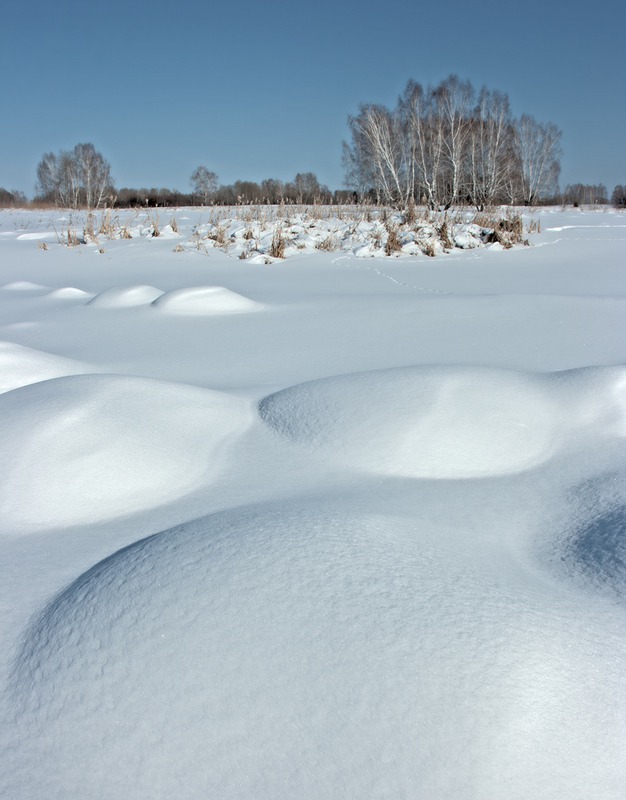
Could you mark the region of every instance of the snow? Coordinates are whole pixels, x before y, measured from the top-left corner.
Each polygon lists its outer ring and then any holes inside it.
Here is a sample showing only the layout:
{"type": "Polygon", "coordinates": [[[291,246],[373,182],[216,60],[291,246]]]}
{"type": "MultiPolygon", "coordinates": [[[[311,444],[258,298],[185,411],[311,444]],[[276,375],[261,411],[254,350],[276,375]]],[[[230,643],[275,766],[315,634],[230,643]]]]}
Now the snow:
{"type": "MultiPolygon", "coordinates": [[[[377,220],[292,216],[286,260],[269,259],[266,210],[241,210],[207,223],[207,211],[187,209],[161,215],[165,236],[153,236],[155,215],[120,213],[119,223],[132,233],[69,248],[54,234],[59,212],[0,211],[0,679],[2,687],[0,796],[18,800],[195,798],[433,797],[452,800],[552,798],[617,800],[623,796],[626,729],[626,307],[624,215],[613,211],[543,209],[529,248],[484,247],[471,225],[457,231],[457,249],[429,258],[407,239],[400,257],[387,258],[372,243],[377,220]],[[230,244],[224,250],[201,238],[222,225],[230,244]],[[315,246],[331,233],[345,245],[326,253],[315,246]],[[251,227],[260,249],[243,260],[248,234],[251,227]]],[[[81,215],[73,214],[63,227],[82,231],[81,215]]]]}
{"type": "Polygon", "coordinates": [[[151,286],[138,286],[113,287],[100,292],[89,300],[89,305],[105,308],[120,308],[141,305],[151,303],[164,293],[162,291],[151,286]]]}
{"type": "Polygon", "coordinates": [[[0,504],[9,532],[82,524],[154,506],[185,492],[219,468],[226,442],[246,426],[251,415],[244,402],[212,391],[141,378],[104,375],[76,375],[36,383],[0,396],[0,430],[6,454],[0,466],[0,504]]]}
{"type": "Polygon", "coordinates": [[[176,290],[162,294],[153,301],[154,307],[167,313],[179,314],[230,313],[236,313],[250,311],[260,308],[260,304],[254,302],[242,296],[223,287],[207,286],[209,287],[193,287],[176,290]]]}

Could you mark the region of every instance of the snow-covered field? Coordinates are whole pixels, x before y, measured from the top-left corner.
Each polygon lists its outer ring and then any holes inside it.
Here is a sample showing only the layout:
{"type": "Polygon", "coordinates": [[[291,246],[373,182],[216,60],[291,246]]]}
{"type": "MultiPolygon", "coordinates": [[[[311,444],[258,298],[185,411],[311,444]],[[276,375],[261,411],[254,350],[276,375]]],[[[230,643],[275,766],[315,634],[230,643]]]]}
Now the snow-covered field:
{"type": "MultiPolygon", "coordinates": [[[[162,211],[160,237],[150,236],[150,219],[128,215],[129,239],[104,237],[67,248],[67,230],[83,231],[86,219],[57,212],[0,211],[0,662],[2,689],[0,796],[9,800],[195,800],[199,798],[394,798],[446,800],[622,800],[626,779],[626,216],[617,212],[541,210],[529,248],[474,247],[428,258],[408,239],[399,258],[387,258],[362,219],[361,230],[294,219],[286,260],[267,258],[269,240],[253,220],[211,222],[199,210],[177,209],[173,227],[162,211]],[[332,253],[319,250],[324,225],[335,238],[332,253]],[[222,225],[226,252],[206,237],[222,225]]],[[[456,245],[482,243],[471,227],[456,245]]]]}

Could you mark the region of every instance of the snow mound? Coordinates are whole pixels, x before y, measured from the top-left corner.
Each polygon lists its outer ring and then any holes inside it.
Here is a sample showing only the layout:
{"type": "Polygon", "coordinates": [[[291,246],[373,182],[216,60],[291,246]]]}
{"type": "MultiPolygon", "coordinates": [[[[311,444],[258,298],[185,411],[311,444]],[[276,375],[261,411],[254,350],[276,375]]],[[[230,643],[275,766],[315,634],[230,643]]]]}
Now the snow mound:
{"type": "Polygon", "coordinates": [[[149,304],[164,293],[162,291],[149,285],[134,285],[136,286],[115,287],[102,291],[90,300],[88,304],[103,308],[121,308],[149,304]]]}
{"type": "Polygon", "coordinates": [[[28,241],[49,240],[53,240],[57,238],[56,234],[48,232],[32,232],[28,233],[22,233],[15,238],[19,241],[28,241]]]}
{"type": "Polygon", "coordinates": [[[254,311],[261,308],[261,304],[223,287],[215,286],[199,286],[179,289],[164,293],[151,304],[156,308],[167,313],[181,315],[226,314],[254,311]]]}
{"type": "Polygon", "coordinates": [[[90,369],[76,361],[29,348],[12,342],[0,341],[0,393],[7,392],[31,384],[59,377],[83,373],[90,369]]]}
{"type": "Polygon", "coordinates": [[[15,281],[10,283],[0,286],[0,290],[15,292],[35,292],[39,293],[44,292],[50,292],[50,287],[45,286],[27,281],[15,281]]]}
{"type": "Polygon", "coordinates": [[[246,402],[221,393],[142,378],[102,375],[83,375],[50,380],[0,395],[0,432],[4,453],[0,466],[0,507],[8,531],[34,530],[103,520],[154,506],[183,495],[221,470],[224,445],[246,427],[252,415],[246,402]]]}
{"type": "Polygon", "coordinates": [[[142,800],[155,797],[308,798],[340,797],[470,797],[494,800],[507,796],[584,797],[578,789],[593,784],[598,796],[616,798],[625,773],[620,756],[624,716],[614,703],[622,688],[626,651],[619,621],[607,622],[601,634],[584,598],[575,601],[489,553],[485,539],[477,549],[442,546],[416,520],[328,507],[269,504],[260,508],[237,509],[187,523],[131,545],[91,568],[58,595],[31,625],[11,678],[18,746],[12,750],[12,798],[123,797],[142,800]],[[596,676],[589,695],[588,674],[596,676]]]}
{"type": "Polygon", "coordinates": [[[473,478],[515,473],[531,468],[545,461],[576,439],[607,433],[611,436],[622,436],[626,414],[626,391],[613,398],[611,393],[624,383],[626,371],[609,370],[608,384],[594,395],[594,370],[581,370],[574,393],[561,384],[574,380],[570,374],[532,375],[506,370],[462,367],[408,367],[332,377],[294,386],[266,397],[259,405],[260,416],[270,427],[294,442],[322,452],[325,456],[360,469],[391,475],[426,478],[473,478]]]}
{"type": "Polygon", "coordinates": [[[75,287],[64,287],[51,291],[47,296],[54,299],[84,299],[92,296],[90,293],[75,287]]]}

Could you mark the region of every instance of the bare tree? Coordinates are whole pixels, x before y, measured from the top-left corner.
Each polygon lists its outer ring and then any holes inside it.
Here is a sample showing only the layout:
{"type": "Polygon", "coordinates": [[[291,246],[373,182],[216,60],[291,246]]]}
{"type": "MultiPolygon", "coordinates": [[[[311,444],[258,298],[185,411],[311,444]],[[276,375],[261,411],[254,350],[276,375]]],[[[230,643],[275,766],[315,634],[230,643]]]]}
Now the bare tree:
{"type": "Polygon", "coordinates": [[[361,105],[358,116],[349,118],[349,125],[353,138],[352,148],[348,147],[344,157],[344,161],[352,162],[352,169],[361,181],[366,180],[377,192],[380,200],[388,204],[404,203],[408,201],[405,182],[403,178],[406,150],[403,146],[400,117],[382,105],[361,105]]]}
{"type": "Polygon", "coordinates": [[[409,81],[394,110],[378,105],[361,105],[357,115],[348,118],[352,141],[344,144],[343,157],[347,186],[389,204],[405,205],[412,199],[426,203],[432,208],[470,201],[480,207],[497,202],[534,202],[556,190],[559,172],[560,132],[554,124],[540,124],[526,114],[518,121],[512,120],[507,94],[482,88],[477,101],[471,84],[452,74],[436,87],[425,89],[414,81],[409,81]]]}
{"type": "Polygon", "coordinates": [[[598,205],[608,203],[608,193],[606,187],[602,184],[595,185],[578,183],[573,185],[567,185],[563,192],[563,202],[576,206],[587,205],[598,205]]]}
{"type": "Polygon", "coordinates": [[[81,191],[84,195],[83,200],[87,208],[98,208],[102,203],[107,193],[110,193],[112,183],[109,164],[91,143],[83,143],[75,146],[71,157],[77,176],[77,181],[81,191]]]}
{"type": "Polygon", "coordinates": [[[445,201],[446,207],[459,201],[467,188],[464,184],[464,164],[467,158],[467,151],[471,127],[470,121],[474,99],[474,89],[469,81],[462,81],[455,75],[451,75],[434,90],[434,100],[436,104],[436,118],[443,127],[443,163],[447,167],[445,177],[445,201]]]}
{"type": "Polygon", "coordinates": [[[433,99],[433,90],[424,91],[421,85],[411,80],[399,100],[398,106],[406,145],[408,195],[416,200],[424,200],[430,208],[435,208],[441,201],[440,185],[443,144],[443,128],[436,114],[433,99]]]}
{"type": "Polygon", "coordinates": [[[482,209],[486,206],[507,199],[508,194],[507,189],[510,185],[517,166],[515,154],[514,128],[511,116],[508,96],[503,93],[482,88],[470,127],[469,158],[470,197],[477,208],[482,209]]]}
{"type": "Polygon", "coordinates": [[[527,205],[533,205],[542,197],[556,193],[558,185],[558,179],[560,171],[560,147],[561,131],[552,123],[538,123],[531,115],[523,114],[516,126],[516,148],[521,168],[521,181],[522,201],[527,205]]]}
{"type": "Polygon", "coordinates": [[[198,166],[191,175],[190,182],[194,193],[201,198],[203,205],[207,205],[214,196],[218,187],[218,177],[216,173],[208,170],[206,166],[198,166]]]}
{"type": "Polygon", "coordinates": [[[72,151],[62,151],[58,154],[50,153],[44,154],[37,168],[37,195],[64,207],[77,208],[83,205],[89,208],[96,208],[103,202],[107,194],[113,193],[109,164],[91,143],[76,145],[72,151]]]}
{"type": "Polygon", "coordinates": [[[270,178],[262,180],[261,184],[261,190],[264,202],[273,204],[280,203],[284,196],[284,185],[283,181],[277,179],[270,178]]]}

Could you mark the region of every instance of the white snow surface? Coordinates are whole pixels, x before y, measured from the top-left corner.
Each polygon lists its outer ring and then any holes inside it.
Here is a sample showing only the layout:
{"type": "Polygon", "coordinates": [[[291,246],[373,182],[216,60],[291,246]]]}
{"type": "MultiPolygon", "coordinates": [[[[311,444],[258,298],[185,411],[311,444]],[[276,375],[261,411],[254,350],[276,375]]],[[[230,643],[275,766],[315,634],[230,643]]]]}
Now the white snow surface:
{"type": "MultiPolygon", "coordinates": [[[[154,216],[119,213],[132,236],[67,247],[53,231],[80,227],[84,219],[55,212],[0,211],[0,682],[0,797],[15,800],[215,798],[436,798],[440,800],[622,799],[626,782],[626,263],[625,215],[612,211],[543,209],[530,247],[506,251],[463,240],[464,249],[427,258],[407,242],[399,259],[353,248],[322,253],[297,219],[292,224],[293,250],[286,262],[192,245],[198,231],[213,230],[201,209],[179,209],[156,238],[154,216]]],[[[226,235],[244,243],[254,222],[230,220],[226,235]]]]}

